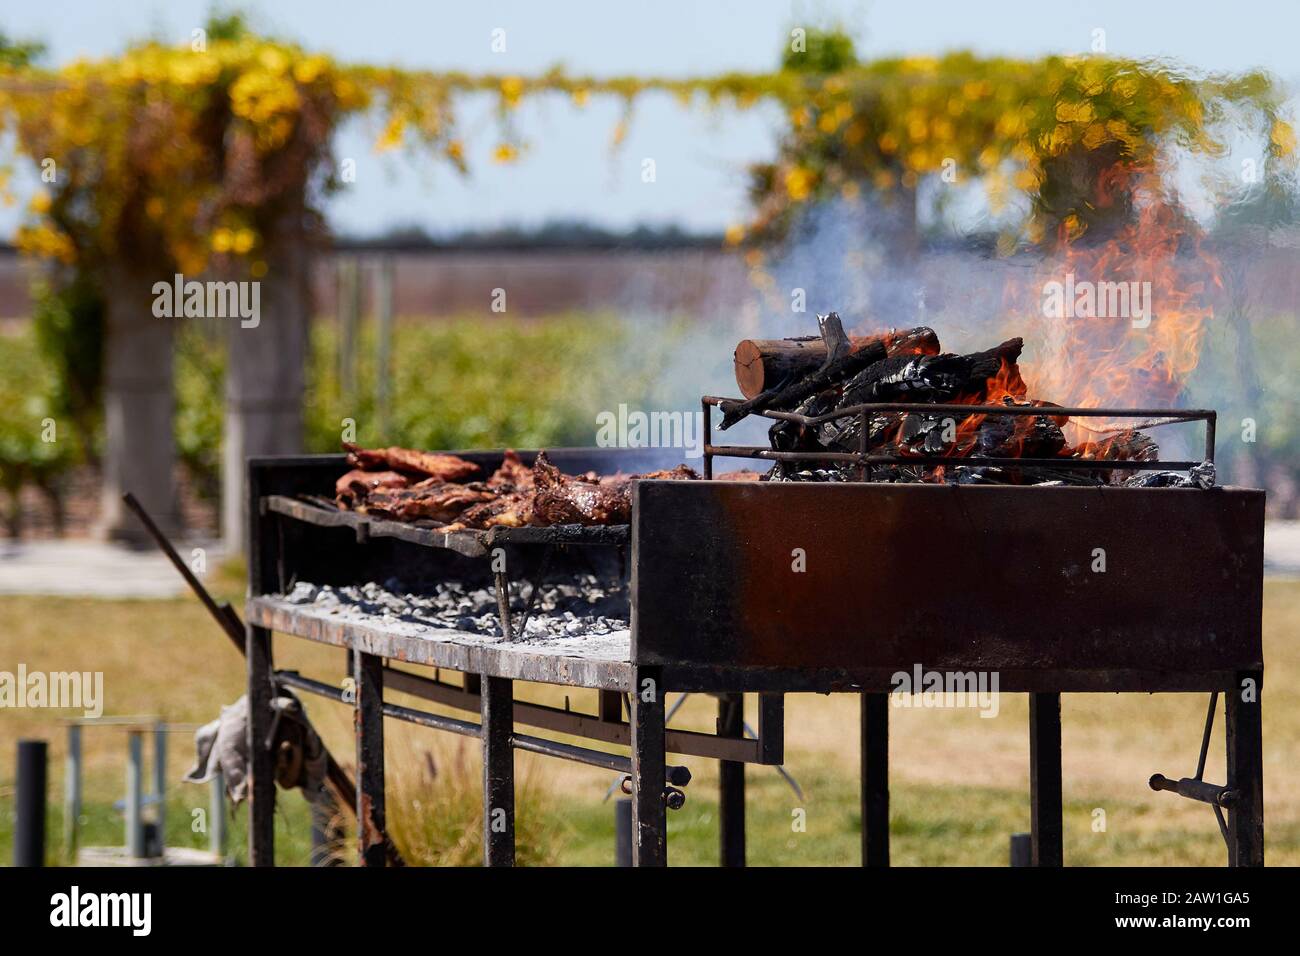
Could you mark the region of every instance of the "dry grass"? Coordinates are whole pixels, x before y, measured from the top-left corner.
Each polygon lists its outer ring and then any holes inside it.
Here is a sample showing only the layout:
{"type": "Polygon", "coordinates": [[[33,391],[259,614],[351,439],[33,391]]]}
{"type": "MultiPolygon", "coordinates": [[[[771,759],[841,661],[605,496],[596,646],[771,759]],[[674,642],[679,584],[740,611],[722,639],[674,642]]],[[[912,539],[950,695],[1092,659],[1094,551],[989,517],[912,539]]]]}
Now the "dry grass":
{"type": "MultiPolygon", "coordinates": [[[[1152,771],[1180,777],[1194,771],[1205,701],[1201,695],[1069,695],[1063,700],[1067,860],[1079,863],[1220,864],[1224,851],[1207,807],[1146,789],[1152,771]],[[1092,832],[1093,810],[1106,810],[1106,832],[1092,832]]],[[[174,721],[204,722],[243,691],[243,664],[194,601],[115,602],[0,598],[0,669],[103,670],[108,713],[159,713],[174,721]]],[[[1003,862],[1007,833],[1028,827],[1027,707],[1023,696],[1005,695],[997,718],[981,719],[975,711],[894,710],[892,744],[896,860],[906,863],[1003,862]]],[[[750,770],[751,858],[754,862],[855,863],[858,705],[853,697],[799,695],[788,699],[787,764],[804,786],[810,832],[793,836],[789,824],[794,797],[770,769],[750,770]]],[[[388,723],[389,815],[397,842],[422,862],[477,862],[480,803],[478,753],[462,740],[388,723]]],[[[1269,581],[1265,593],[1265,724],[1266,840],[1270,864],[1300,864],[1300,649],[1292,637],[1300,621],[1300,581],[1269,581]]],[[[600,801],[613,776],[591,768],[520,753],[519,847],[524,862],[608,863],[613,812],[600,801]]],[[[709,761],[687,760],[695,774],[686,809],[672,816],[670,838],[675,862],[707,862],[716,858],[716,766],[709,761]]],[[[51,795],[61,793],[63,740],[56,711],[0,711],[0,799],[13,782],[13,739],[36,735],[51,740],[51,795]]],[[[120,797],[124,744],[119,732],[98,729],[86,735],[87,801],[120,797]]],[[[283,638],[276,643],[277,665],[336,682],[344,673],[343,651],[283,638]]],[[[342,763],[351,764],[351,712],[314,698],[307,702],[316,725],[342,763]]],[[[594,707],[594,692],[516,684],[521,698],[584,708],[594,707]]],[[[693,697],[679,715],[682,726],[712,727],[714,702],[693,697]]],[[[1221,718],[1206,777],[1224,778],[1221,718]]],[[[175,750],[171,766],[183,771],[190,755],[175,750]]],[[[195,804],[207,800],[201,788],[193,788],[195,804]]],[[[233,580],[222,589],[233,598],[233,580]]]]}

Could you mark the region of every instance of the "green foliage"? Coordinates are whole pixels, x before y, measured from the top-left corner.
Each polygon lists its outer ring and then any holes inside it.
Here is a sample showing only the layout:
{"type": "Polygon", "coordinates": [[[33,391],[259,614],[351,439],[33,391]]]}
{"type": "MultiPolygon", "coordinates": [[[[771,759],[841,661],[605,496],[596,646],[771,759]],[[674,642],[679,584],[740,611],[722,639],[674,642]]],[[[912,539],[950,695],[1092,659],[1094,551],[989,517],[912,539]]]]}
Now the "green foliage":
{"type": "Polygon", "coordinates": [[[813,28],[806,30],[802,50],[796,50],[793,39],[787,44],[782,59],[782,70],[819,74],[837,73],[858,63],[853,40],[842,28],[836,27],[828,30],[813,28]]]}
{"type": "Polygon", "coordinates": [[[52,282],[41,281],[35,285],[32,318],[36,343],[52,377],[50,400],[54,412],[73,427],[81,455],[91,460],[97,459],[96,438],[102,415],[102,388],[105,327],[105,303],[93,280],[83,272],[76,272],[52,282]]]}
{"type": "Polygon", "coordinates": [[[221,442],[223,415],[223,386],[226,364],[226,352],[217,330],[196,322],[188,322],[179,327],[175,342],[174,384],[176,400],[173,428],[178,457],[193,480],[195,493],[203,500],[217,501],[220,493],[221,442]]]}
{"type": "Polygon", "coordinates": [[[35,41],[22,41],[11,37],[0,29],[0,65],[20,68],[32,65],[43,57],[46,50],[45,44],[35,41]]]}
{"type": "Polygon", "coordinates": [[[595,411],[637,401],[648,393],[657,370],[652,356],[643,356],[636,372],[629,372],[623,359],[628,332],[613,316],[585,315],[534,321],[474,318],[399,326],[394,336],[390,423],[384,428],[375,403],[376,381],[373,328],[363,328],[359,337],[355,395],[343,395],[337,370],[337,328],[321,323],[314,329],[306,415],[308,449],[323,452],[338,451],[343,419],[354,419],[359,443],[399,444],[428,449],[454,449],[508,445],[522,447],[594,443],[595,411]]]}
{"type": "Polygon", "coordinates": [[[65,419],[60,422],[57,412],[57,378],[51,366],[43,360],[34,336],[30,331],[0,336],[0,485],[8,494],[7,524],[11,535],[19,531],[18,493],[27,483],[35,483],[48,490],[52,490],[54,479],[75,460],[74,443],[65,419]]]}

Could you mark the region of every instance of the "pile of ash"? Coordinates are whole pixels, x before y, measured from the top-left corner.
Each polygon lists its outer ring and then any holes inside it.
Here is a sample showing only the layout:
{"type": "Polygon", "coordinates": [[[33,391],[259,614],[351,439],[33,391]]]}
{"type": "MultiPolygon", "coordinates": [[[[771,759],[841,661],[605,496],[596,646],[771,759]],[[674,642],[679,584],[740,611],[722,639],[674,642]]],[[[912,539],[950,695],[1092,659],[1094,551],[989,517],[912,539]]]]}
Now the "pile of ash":
{"type": "MultiPolygon", "coordinates": [[[[339,587],[298,582],[283,599],[292,604],[310,605],[328,612],[395,620],[489,636],[501,634],[495,590],[491,587],[475,587],[456,582],[440,581],[427,588],[413,589],[394,577],[383,582],[339,587]]],[[[511,588],[511,624],[522,640],[609,634],[629,629],[630,607],[626,588],[617,582],[603,581],[592,575],[573,575],[562,581],[542,583],[534,599],[531,585],[515,583],[511,588]]]]}

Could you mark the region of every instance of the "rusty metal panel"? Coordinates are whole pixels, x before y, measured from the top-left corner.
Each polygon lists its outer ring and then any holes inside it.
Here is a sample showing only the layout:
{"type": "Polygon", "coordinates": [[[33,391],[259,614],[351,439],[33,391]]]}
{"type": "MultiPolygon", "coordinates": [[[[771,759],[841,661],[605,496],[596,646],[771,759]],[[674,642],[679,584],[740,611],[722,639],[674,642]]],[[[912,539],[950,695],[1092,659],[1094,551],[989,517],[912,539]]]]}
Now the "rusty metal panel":
{"type": "Polygon", "coordinates": [[[848,689],[857,685],[887,690],[890,673],[923,668],[998,671],[1002,690],[1186,690],[1225,686],[1232,670],[1261,668],[1263,492],[1244,489],[1171,489],[707,482],[640,482],[634,490],[633,663],[661,665],[673,689],[704,689],[725,680],[732,689],[848,689]]]}

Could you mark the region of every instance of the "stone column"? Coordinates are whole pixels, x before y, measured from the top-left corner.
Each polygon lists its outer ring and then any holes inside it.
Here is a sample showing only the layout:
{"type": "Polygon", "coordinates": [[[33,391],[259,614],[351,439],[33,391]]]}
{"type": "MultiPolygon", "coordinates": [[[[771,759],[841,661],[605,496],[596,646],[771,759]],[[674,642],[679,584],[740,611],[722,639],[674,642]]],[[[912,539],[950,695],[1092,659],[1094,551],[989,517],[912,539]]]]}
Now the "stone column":
{"type": "Polygon", "coordinates": [[[305,374],[310,318],[310,256],[305,239],[295,236],[274,240],[266,258],[267,272],[258,281],[260,310],[256,326],[247,325],[236,318],[228,319],[227,341],[228,345],[222,469],[222,531],[224,548],[233,553],[246,551],[245,487],[248,457],[298,453],[302,451],[305,374]]]}
{"type": "Polygon", "coordinates": [[[179,499],[175,478],[176,457],[173,430],[173,341],[176,319],[153,316],[153,282],[171,279],[168,275],[145,274],[123,263],[109,265],[103,278],[106,301],[105,371],[104,382],[105,436],[100,533],[108,539],[143,545],[150,540],[136,517],[127,510],[120,499],[125,492],[133,493],[166,534],[175,535],[181,528],[179,499]]]}

